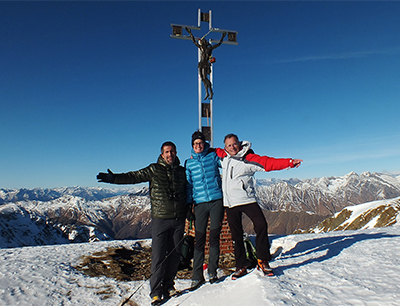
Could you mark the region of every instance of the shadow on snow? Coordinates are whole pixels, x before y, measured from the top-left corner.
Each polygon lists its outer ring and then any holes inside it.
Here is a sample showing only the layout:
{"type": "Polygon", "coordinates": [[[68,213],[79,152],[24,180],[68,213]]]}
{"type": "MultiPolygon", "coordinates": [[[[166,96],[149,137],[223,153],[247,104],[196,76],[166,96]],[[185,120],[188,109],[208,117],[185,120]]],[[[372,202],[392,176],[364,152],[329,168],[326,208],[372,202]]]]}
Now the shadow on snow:
{"type": "Polygon", "coordinates": [[[307,265],[316,262],[322,262],[332,258],[340,254],[342,250],[347,248],[358,242],[367,240],[398,237],[400,235],[394,235],[383,233],[377,233],[371,234],[361,233],[363,234],[345,235],[341,235],[337,236],[316,238],[298,242],[295,247],[281,254],[277,259],[294,258],[311,254],[326,251],[323,256],[316,256],[301,262],[284,266],[280,266],[274,269],[276,275],[282,275],[284,270],[307,265]]]}

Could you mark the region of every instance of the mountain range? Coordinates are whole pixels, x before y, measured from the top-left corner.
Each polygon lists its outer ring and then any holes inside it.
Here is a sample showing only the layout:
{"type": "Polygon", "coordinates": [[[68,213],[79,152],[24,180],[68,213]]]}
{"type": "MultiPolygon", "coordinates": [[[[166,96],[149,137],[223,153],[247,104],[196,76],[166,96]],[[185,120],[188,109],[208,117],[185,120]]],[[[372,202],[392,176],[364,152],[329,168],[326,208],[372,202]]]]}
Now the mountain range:
{"type": "Polygon", "coordinates": [[[393,176],[385,174],[365,172],[359,175],[354,172],[341,177],[326,177],[302,180],[280,181],[275,181],[274,183],[259,181],[256,192],[258,197],[258,201],[262,207],[268,210],[275,211],[307,212],[308,213],[326,216],[332,215],[347,206],[354,205],[377,200],[390,199],[400,195],[400,176],[393,176]]]}
{"type": "Polygon", "coordinates": [[[102,199],[135,192],[139,189],[135,186],[123,188],[112,188],[84,187],[75,186],[77,187],[52,188],[42,188],[28,189],[24,188],[18,189],[0,189],[0,205],[8,202],[27,201],[31,201],[35,200],[42,201],[50,201],[66,195],[71,195],[83,198],[87,200],[100,200],[102,199]]]}
{"type": "MultiPolygon", "coordinates": [[[[148,192],[148,187],[119,189],[71,187],[73,188],[41,189],[0,189],[0,247],[11,247],[118,239],[134,239],[151,237],[150,202],[148,192]]],[[[400,176],[392,176],[384,174],[365,172],[359,175],[353,172],[341,177],[327,177],[303,180],[296,179],[286,180],[256,180],[256,192],[258,200],[265,213],[269,226],[269,232],[276,234],[288,234],[295,231],[304,230],[317,226],[320,222],[333,216],[345,207],[383,199],[391,199],[400,196],[400,176]]],[[[245,217],[244,225],[246,232],[252,234],[252,225],[245,217]]]]}

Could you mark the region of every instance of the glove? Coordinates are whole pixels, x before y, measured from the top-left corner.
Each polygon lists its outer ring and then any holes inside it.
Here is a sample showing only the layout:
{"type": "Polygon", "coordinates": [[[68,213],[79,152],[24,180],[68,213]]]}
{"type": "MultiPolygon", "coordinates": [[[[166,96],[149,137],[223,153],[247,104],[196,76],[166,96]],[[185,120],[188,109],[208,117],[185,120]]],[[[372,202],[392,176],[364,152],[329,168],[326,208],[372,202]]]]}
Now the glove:
{"type": "Polygon", "coordinates": [[[109,169],[108,168],[108,173],[104,173],[100,172],[97,176],[98,182],[110,183],[114,183],[115,177],[113,172],[109,169]]]}
{"type": "Polygon", "coordinates": [[[189,209],[188,207],[187,215],[186,217],[189,222],[191,222],[195,220],[195,214],[193,212],[193,204],[189,204],[189,209]]]}

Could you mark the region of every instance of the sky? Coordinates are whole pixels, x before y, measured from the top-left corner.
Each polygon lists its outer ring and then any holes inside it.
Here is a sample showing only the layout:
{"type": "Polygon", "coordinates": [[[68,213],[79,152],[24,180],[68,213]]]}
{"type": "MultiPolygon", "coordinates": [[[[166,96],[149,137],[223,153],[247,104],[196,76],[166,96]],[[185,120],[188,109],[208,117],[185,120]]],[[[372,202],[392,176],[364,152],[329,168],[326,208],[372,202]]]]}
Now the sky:
{"type": "MultiPolygon", "coordinates": [[[[168,139],[176,144],[181,164],[191,155],[191,133],[199,128],[198,105],[197,48],[190,40],[171,39],[171,23],[197,26],[197,11],[212,12],[212,25],[217,28],[237,31],[238,46],[225,44],[214,50],[213,80],[214,146],[222,148],[224,135],[236,133],[241,140],[248,140],[257,154],[280,158],[300,158],[304,161],[300,168],[257,174],[256,178],[311,178],[327,176],[342,176],[353,171],[360,174],[365,171],[400,174],[400,131],[398,121],[400,110],[400,18],[400,1],[120,1],[0,1],[0,188],[48,188],[72,186],[90,187],[94,186],[111,187],[97,182],[96,174],[110,169],[116,173],[137,170],[157,161],[161,144],[168,139]]],[[[209,24],[202,22],[200,30],[192,31],[197,38],[207,33],[209,24]]],[[[206,38],[219,39],[220,33],[211,33],[206,38]]]]}

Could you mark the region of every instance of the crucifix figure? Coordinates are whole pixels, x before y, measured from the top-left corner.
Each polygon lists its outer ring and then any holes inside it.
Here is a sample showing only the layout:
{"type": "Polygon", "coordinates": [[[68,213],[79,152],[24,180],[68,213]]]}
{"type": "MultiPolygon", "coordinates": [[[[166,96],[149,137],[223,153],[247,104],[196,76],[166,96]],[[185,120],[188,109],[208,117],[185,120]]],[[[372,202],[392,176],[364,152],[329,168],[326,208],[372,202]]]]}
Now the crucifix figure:
{"type": "Polygon", "coordinates": [[[227,33],[225,32],[223,33],[221,38],[219,42],[215,45],[211,45],[205,38],[199,39],[199,41],[197,42],[190,29],[186,27],[186,29],[195,45],[200,49],[200,60],[198,64],[199,72],[200,77],[204,85],[206,92],[206,97],[203,99],[206,100],[207,98],[212,99],[213,95],[212,85],[210,79],[209,81],[208,76],[211,72],[211,66],[210,61],[213,62],[215,61],[212,56],[212,51],[221,45],[223,40],[227,33]]]}

